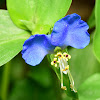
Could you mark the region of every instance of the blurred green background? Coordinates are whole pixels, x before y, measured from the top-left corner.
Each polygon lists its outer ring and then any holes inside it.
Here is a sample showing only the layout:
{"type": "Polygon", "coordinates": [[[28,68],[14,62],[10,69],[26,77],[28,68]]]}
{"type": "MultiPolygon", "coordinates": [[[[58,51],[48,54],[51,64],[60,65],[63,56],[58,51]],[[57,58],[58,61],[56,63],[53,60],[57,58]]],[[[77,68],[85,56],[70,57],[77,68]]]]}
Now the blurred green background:
{"type": "MultiPolygon", "coordinates": [[[[34,67],[27,65],[24,61],[21,56],[21,53],[19,53],[15,58],[5,65],[1,67],[0,68],[0,98],[3,98],[1,100],[72,100],[71,98],[67,96],[65,92],[60,88],[60,82],[57,77],[55,73],[52,69],[49,62],[48,63],[47,57],[38,65],[34,67]],[[5,70],[8,70],[6,73],[5,70]]],[[[89,31],[89,32],[91,35],[91,41],[89,45],[85,48],[81,50],[69,47],[69,53],[72,57],[69,63],[71,72],[75,82],[75,86],[78,90],[80,86],[88,77],[89,77],[94,74],[100,72],[100,64],[96,59],[93,52],[93,38],[95,27],[92,27],[89,31]]],[[[94,0],[89,1],[91,0],[73,0],[72,4],[67,14],[75,13],[79,14],[82,18],[82,20],[88,21],[94,8],[95,2],[94,0]]],[[[6,9],[6,1],[4,0],[0,0],[0,9],[6,9]]],[[[84,98],[80,100],[85,100],[84,98]]],[[[90,100],[92,99],[87,99],[90,100]]]]}

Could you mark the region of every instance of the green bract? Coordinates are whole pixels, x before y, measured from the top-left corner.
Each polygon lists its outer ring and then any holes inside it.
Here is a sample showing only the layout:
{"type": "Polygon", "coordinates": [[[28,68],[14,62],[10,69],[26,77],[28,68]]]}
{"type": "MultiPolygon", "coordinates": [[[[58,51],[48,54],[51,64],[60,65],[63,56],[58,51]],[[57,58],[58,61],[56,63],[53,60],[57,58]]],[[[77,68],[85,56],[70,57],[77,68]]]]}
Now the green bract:
{"type": "Polygon", "coordinates": [[[54,23],[63,17],[64,17],[68,10],[71,4],[72,0],[7,0],[7,7],[11,17],[14,23],[19,27],[23,29],[32,31],[32,34],[45,34],[50,31],[50,28],[54,26],[54,23]]]}
{"type": "Polygon", "coordinates": [[[100,100],[100,74],[96,74],[92,76],[85,81],[80,87],[78,91],[79,93],[79,100],[100,100]]]}
{"type": "Polygon", "coordinates": [[[100,7],[99,3],[100,5],[100,0],[96,0],[96,7],[95,11],[96,23],[96,32],[94,38],[94,51],[96,56],[99,61],[100,61],[100,7]]]}
{"type": "Polygon", "coordinates": [[[22,46],[24,42],[28,37],[29,39],[30,34],[29,36],[28,32],[18,28],[14,25],[9,16],[8,11],[4,10],[0,10],[0,66],[1,66],[9,61],[22,50],[22,46]]]}
{"type": "Polygon", "coordinates": [[[83,82],[84,81],[90,76],[97,72],[100,72],[100,65],[96,58],[95,57],[93,53],[92,46],[93,46],[92,39],[90,43],[86,48],[85,48],[81,50],[82,49],[70,49],[69,52],[69,54],[73,57],[69,60],[70,70],[73,76],[75,82],[75,86],[78,90],[79,87],[83,82]]]}

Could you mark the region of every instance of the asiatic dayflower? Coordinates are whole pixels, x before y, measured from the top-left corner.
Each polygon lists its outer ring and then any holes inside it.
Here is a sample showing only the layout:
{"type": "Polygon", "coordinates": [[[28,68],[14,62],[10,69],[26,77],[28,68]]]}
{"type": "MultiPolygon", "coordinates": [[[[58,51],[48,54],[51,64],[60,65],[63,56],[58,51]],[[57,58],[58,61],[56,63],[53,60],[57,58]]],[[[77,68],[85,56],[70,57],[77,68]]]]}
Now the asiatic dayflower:
{"type": "MultiPolygon", "coordinates": [[[[53,28],[53,30],[51,34],[47,35],[42,34],[44,35],[39,34],[33,35],[28,39],[24,42],[23,47],[22,53],[22,57],[25,61],[28,64],[34,66],[38,65],[43,59],[47,54],[54,54],[54,58],[52,62],[51,60],[51,65],[54,65],[56,67],[60,67],[61,77],[61,87],[66,90],[66,88],[67,87],[63,86],[63,73],[66,74],[70,74],[68,62],[67,61],[72,57],[66,52],[60,52],[68,46],[70,46],[78,49],[82,49],[86,47],[89,44],[90,40],[90,36],[87,30],[88,30],[89,27],[88,27],[87,23],[83,21],[79,15],[74,13],[75,14],[68,15],[61,19],[56,22],[53,28]],[[56,55],[54,51],[56,47],[60,47],[61,49],[60,51],[58,50],[56,55]]],[[[74,86],[74,82],[72,77],[71,80],[72,82],[71,87],[74,86]]],[[[72,76],[70,75],[69,75],[70,77],[72,76]]]]}

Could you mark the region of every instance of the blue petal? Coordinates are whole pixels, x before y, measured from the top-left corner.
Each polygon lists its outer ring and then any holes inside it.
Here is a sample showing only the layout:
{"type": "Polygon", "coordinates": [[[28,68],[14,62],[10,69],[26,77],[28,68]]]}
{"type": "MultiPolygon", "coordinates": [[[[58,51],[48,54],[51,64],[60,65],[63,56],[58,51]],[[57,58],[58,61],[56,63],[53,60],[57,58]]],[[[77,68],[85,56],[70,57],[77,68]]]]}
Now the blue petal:
{"type": "Polygon", "coordinates": [[[48,53],[52,53],[55,47],[52,45],[51,44],[51,35],[36,35],[32,36],[28,39],[26,40],[23,46],[22,54],[22,58],[24,59],[27,64],[34,66],[38,64],[42,61],[46,54],[47,56],[48,53]]]}
{"type": "Polygon", "coordinates": [[[71,46],[78,49],[81,49],[85,47],[89,44],[90,40],[90,36],[88,32],[87,31],[89,27],[88,27],[87,23],[80,19],[82,18],[78,15],[74,13],[74,14],[69,15],[61,19],[55,23],[51,36],[52,43],[53,45],[62,47],[71,46]]]}

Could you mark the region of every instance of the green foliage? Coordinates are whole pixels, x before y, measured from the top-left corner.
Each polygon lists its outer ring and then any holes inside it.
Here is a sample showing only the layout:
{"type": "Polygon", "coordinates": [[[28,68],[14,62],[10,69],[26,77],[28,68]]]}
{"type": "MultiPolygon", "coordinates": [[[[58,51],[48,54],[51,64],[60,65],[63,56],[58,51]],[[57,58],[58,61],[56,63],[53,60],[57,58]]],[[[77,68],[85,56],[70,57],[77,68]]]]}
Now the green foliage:
{"type": "Polygon", "coordinates": [[[50,31],[50,28],[53,27],[54,23],[63,17],[64,17],[68,10],[71,4],[72,0],[14,0],[16,1],[12,0],[7,0],[7,7],[11,17],[13,21],[18,27],[28,30],[32,31],[32,34],[37,34],[37,33],[41,34],[45,34],[50,31]]]}
{"type": "MultiPolygon", "coordinates": [[[[10,78],[12,83],[11,90],[10,92],[9,90],[9,95],[8,100],[34,100],[32,99],[37,100],[42,100],[40,99],[44,100],[48,99],[49,100],[61,100],[61,95],[59,91],[60,91],[60,88],[58,84],[57,78],[56,78],[54,73],[52,71],[48,66],[48,62],[45,58],[41,64],[36,66],[37,67],[32,67],[24,63],[23,62],[23,58],[22,60],[21,55],[16,56],[14,59],[13,58],[11,62],[12,65],[10,78]],[[48,72],[45,72],[46,71],[48,72]]],[[[3,68],[5,67],[0,67],[3,68]]]]}
{"type": "Polygon", "coordinates": [[[100,61],[100,0],[96,0],[96,6],[95,11],[96,25],[96,32],[94,38],[94,52],[98,60],[100,61]]]}
{"type": "Polygon", "coordinates": [[[69,62],[70,68],[70,70],[74,79],[75,83],[75,87],[78,89],[81,84],[90,76],[97,72],[100,72],[100,64],[96,59],[93,53],[92,47],[93,45],[92,39],[90,43],[86,48],[82,49],[76,49],[74,48],[69,50],[69,53],[72,57],[69,62]]]}
{"type": "Polygon", "coordinates": [[[15,84],[15,86],[13,88],[11,95],[8,100],[48,100],[46,99],[51,100],[56,100],[57,97],[56,97],[53,89],[51,88],[46,88],[48,89],[43,88],[37,84],[35,83],[34,82],[34,81],[27,79],[23,79],[25,80],[22,80],[15,84]]]}
{"type": "Polygon", "coordinates": [[[87,23],[89,26],[89,28],[91,28],[95,27],[95,23],[96,25],[95,20],[95,8],[93,8],[93,10],[87,22],[87,23]]]}
{"type": "Polygon", "coordinates": [[[80,87],[78,91],[79,93],[79,99],[82,100],[100,100],[100,74],[94,74],[94,75],[88,78],[80,87]]]}
{"type": "Polygon", "coordinates": [[[16,27],[11,20],[9,16],[8,11],[4,10],[0,10],[0,66],[1,66],[9,61],[15,56],[22,50],[22,46],[24,42],[30,35],[29,36],[28,32],[25,31],[16,27]]]}
{"type": "Polygon", "coordinates": [[[34,96],[33,93],[34,87],[33,89],[34,85],[33,84],[26,80],[21,80],[23,81],[18,81],[20,82],[16,83],[15,87],[13,87],[13,92],[12,92],[9,100],[33,100],[34,96]],[[19,91],[19,92],[18,93],[18,91],[19,91]]]}
{"type": "Polygon", "coordinates": [[[32,79],[36,81],[42,86],[46,88],[50,86],[51,86],[52,82],[51,78],[52,80],[51,75],[50,68],[48,68],[47,64],[48,66],[48,60],[47,62],[45,57],[44,61],[40,62],[42,63],[35,67],[32,67],[32,69],[29,73],[28,76],[32,78],[32,79]]]}

